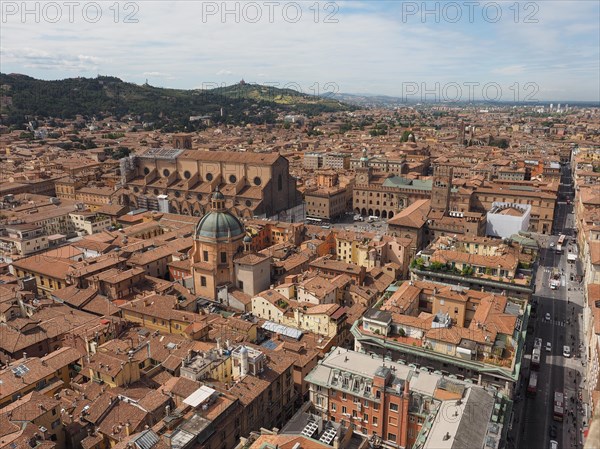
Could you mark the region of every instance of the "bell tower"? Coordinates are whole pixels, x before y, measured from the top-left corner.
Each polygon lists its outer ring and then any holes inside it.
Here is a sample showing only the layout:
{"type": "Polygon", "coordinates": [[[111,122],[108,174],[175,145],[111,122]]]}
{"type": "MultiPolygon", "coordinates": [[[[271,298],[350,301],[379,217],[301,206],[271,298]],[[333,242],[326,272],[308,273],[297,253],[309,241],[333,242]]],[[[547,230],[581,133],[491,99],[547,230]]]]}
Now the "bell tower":
{"type": "Polygon", "coordinates": [[[369,164],[369,158],[365,147],[362,152],[362,156],[359,162],[360,162],[359,166],[356,170],[357,175],[356,180],[357,184],[367,185],[370,183],[372,175],[372,169],[369,164]]]}
{"type": "Polygon", "coordinates": [[[434,169],[431,198],[431,206],[432,210],[442,211],[445,215],[448,212],[449,208],[453,174],[453,168],[448,166],[436,166],[434,169]]]}

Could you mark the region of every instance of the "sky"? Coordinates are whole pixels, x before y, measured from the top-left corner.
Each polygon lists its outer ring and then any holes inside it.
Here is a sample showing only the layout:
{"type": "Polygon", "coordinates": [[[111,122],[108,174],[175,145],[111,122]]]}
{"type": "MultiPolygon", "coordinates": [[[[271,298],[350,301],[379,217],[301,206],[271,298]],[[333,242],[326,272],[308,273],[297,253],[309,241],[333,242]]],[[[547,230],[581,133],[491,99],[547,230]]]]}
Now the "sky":
{"type": "Polygon", "coordinates": [[[77,77],[116,76],[126,81],[164,87],[191,89],[231,85],[243,79],[248,82],[291,88],[310,94],[334,92],[387,95],[415,100],[444,101],[494,100],[505,101],[600,101],[600,1],[442,1],[438,2],[404,1],[227,1],[82,1],[26,2],[1,0],[0,49],[0,72],[19,73],[47,80],[77,77]]]}

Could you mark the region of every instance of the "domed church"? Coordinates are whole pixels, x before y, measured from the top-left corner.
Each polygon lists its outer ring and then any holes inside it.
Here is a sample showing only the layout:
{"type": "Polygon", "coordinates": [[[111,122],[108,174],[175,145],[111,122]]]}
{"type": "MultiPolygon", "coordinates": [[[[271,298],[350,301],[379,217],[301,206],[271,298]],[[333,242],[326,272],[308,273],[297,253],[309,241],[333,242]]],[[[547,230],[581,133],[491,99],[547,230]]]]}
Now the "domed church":
{"type": "Polygon", "coordinates": [[[203,216],[195,228],[193,248],[190,253],[193,280],[196,295],[209,299],[216,300],[218,287],[228,284],[235,285],[234,257],[243,252],[245,240],[244,224],[225,208],[225,197],[217,188],[211,198],[211,210],[203,216]]]}

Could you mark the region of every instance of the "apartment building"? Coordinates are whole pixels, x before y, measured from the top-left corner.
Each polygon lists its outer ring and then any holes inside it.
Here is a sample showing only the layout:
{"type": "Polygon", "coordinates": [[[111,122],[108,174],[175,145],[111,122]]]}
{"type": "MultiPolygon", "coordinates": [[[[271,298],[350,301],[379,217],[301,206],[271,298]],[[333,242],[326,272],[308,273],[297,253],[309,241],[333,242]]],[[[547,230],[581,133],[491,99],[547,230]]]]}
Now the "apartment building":
{"type": "Polygon", "coordinates": [[[301,302],[290,298],[275,290],[267,290],[252,298],[252,313],[257,317],[300,330],[328,337],[336,337],[342,342],[347,336],[346,309],[337,304],[314,304],[310,302],[301,302]]]}
{"type": "Polygon", "coordinates": [[[508,413],[503,413],[511,401],[504,396],[474,385],[427,370],[419,370],[414,366],[369,354],[334,347],[307,377],[312,405],[319,416],[368,439],[372,444],[387,448],[413,448],[442,447],[446,433],[452,432],[452,442],[459,447],[487,447],[498,448],[507,431],[508,413]],[[447,413],[453,409],[453,419],[449,420],[447,413]]]}
{"type": "Polygon", "coordinates": [[[42,226],[33,224],[14,224],[12,225],[6,225],[1,232],[0,239],[0,250],[6,255],[15,255],[26,256],[33,253],[47,249],[49,247],[48,236],[44,234],[42,226]]]}
{"type": "Polygon", "coordinates": [[[57,391],[68,386],[82,355],[78,350],[70,347],[63,347],[42,357],[32,357],[27,354],[23,357],[13,361],[0,370],[0,377],[2,388],[0,392],[0,414],[4,407],[33,392],[39,393],[50,397],[57,391]]]}
{"type": "Polygon", "coordinates": [[[320,219],[328,221],[337,218],[350,210],[351,198],[349,199],[349,192],[352,192],[346,187],[341,187],[337,187],[325,188],[325,187],[307,191],[305,193],[305,197],[306,213],[307,217],[320,219]]]}
{"type": "Polygon", "coordinates": [[[519,205],[531,205],[530,225],[528,231],[537,232],[543,234],[552,234],[553,228],[554,213],[557,200],[557,192],[542,191],[542,189],[529,186],[509,185],[510,186],[488,183],[476,189],[473,195],[473,204],[474,210],[484,213],[493,209],[495,202],[506,203],[513,203],[519,205]]]}
{"type": "Polygon", "coordinates": [[[457,376],[461,379],[469,379],[479,385],[496,387],[511,397],[515,393],[520,374],[529,310],[529,305],[521,301],[490,293],[427,282],[410,282],[404,284],[382,304],[381,309],[369,309],[359,322],[354,323],[351,331],[355,339],[355,349],[363,352],[380,354],[389,353],[392,357],[457,376]]]}
{"type": "Polygon", "coordinates": [[[529,300],[533,292],[533,273],[529,269],[537,257],[537,251],[514,242],[493,238],[464,236],[456,237],[440,237],[419,253],[417,258],[411,264],[411,276],[413,280],[429,280],[481,289],[490,292],[501,293],[512,297],[529,300]]]}

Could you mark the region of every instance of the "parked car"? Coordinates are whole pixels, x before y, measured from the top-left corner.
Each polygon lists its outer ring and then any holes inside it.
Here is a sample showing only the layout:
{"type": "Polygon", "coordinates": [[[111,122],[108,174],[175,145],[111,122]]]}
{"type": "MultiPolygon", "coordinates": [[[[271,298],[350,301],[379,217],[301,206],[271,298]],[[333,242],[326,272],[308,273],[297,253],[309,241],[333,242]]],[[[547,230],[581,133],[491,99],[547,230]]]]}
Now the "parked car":
{"type": "Polygon", "coordinates": [[[547,352],[551,352],[552,350],[552,346],[551,342],[548,341],[546,344],[546,350],[547,352]]]}
{"type": "Polygon", "coordinates": [[[555,440],[551,440],[550,443],[550,449],[558,449],[558,442],[555,440]]]}
{"type": "Polygon", "coordinates": [[[564,345],[566,346],[563,346],[563,356],[569,358],[571,355],[571,351],[569,346],[568,345],[564,345]]]}
{"type": "Polygon", "coordinates": [[[551,320],[551,316],[550,313],[546,313],[545,315],[545,319],[546,321],[550,321],[551,320]]]}

